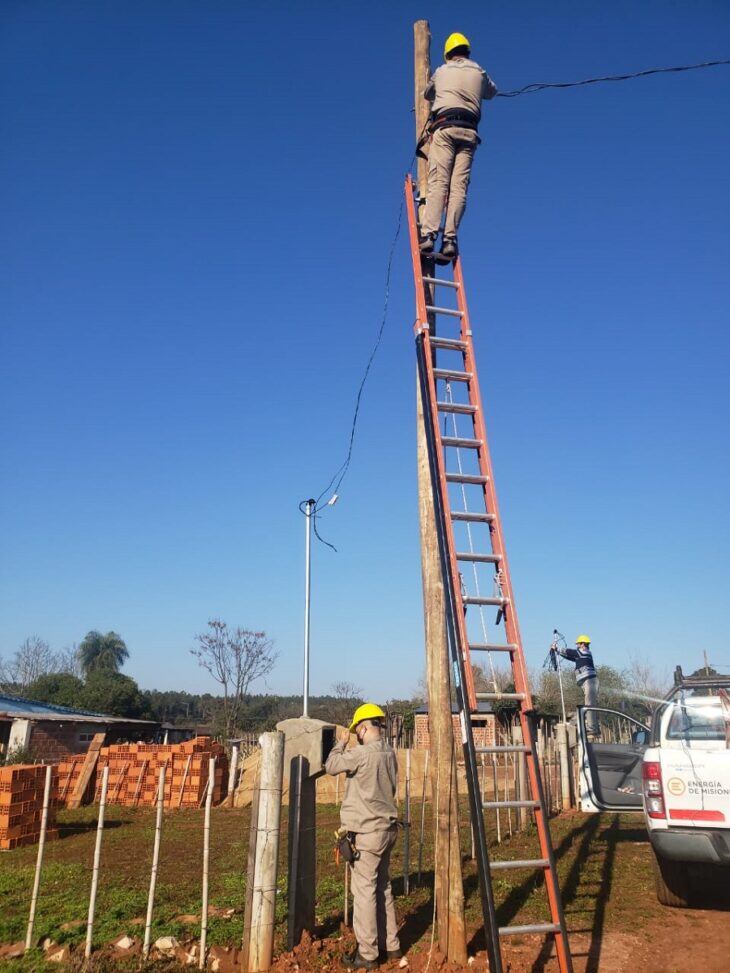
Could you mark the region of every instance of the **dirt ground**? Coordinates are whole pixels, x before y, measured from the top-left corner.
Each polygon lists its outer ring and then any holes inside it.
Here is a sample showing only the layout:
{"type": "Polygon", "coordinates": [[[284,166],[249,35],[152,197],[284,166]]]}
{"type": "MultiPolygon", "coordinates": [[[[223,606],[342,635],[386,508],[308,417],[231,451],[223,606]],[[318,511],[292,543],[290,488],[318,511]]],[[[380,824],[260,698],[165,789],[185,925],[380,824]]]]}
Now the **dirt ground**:
{"type": "MultiPolygon", "coordinates": [[[[576,973],[694,973],[725,973],[730,970],[730,902],[714,903],[712,909],[672,910],[659,905],[654,894],[650,848],[639,815],[567,815],[552,820],[552,829],[576,973]]],[[[120,959],[105,946],[124,932],[139,939],[145,910],[154,824],[153,811],[110,808],[104,841],[95,938],[98,970],[139,970],[139,958],[120,959]]],[[[83,940],[94,838],[95,808],[61,812],[61,839],[48,844],[35,932],[77,950],[83,940]]],[[[286,821],[284,817],[275,973],[311,973],[338,968],[340,954],[352,945],[352,933],[343,927],[343,869],[332,862],[332,833],[338,822],[337,807],[321,806],[318,810],[317,936],[292,953],[285,953],[286,915],[285,843],[286,821]]],[[[173,935],[183,944],[199,936],[202,817],[201,812],[171,812],[165,819],[153,936],[173,935]]],[[[211,857],[211,902],[217,913],[210,921],[209,944],[233,948],[240,946],[249,811],[218,809],[213,815],[211,857]]],[[[417,848],[413,839],[410,860],[411,894],[403,895],[403,845],[400,841],[393,857],[392,872],[402,939],[412,973],[456,973],[431,946],[432,891],[432,848],[426,843],[420,887],[417,872],[417,848]]],[[[32,847],[0,854],[0,943],[13,943],[24,937],[36,850],[32,847]]],[[[500,872],[494,882],[500,926],[547,919],[544,890],[531,872],[500,872]]],[[[469,857],[468,829],[464,829],[463,857],[469,947],[474,973],[487,971],[475,869],[469,857]]],[[[518,937],[504,942],[503,951],[509,973],[553,973],[557,968],[549,946],[535,937],[518,937]]],[[[493,858],[536,857],[535,832],[504,836],[500,846],[491,831],[493,858]]],[[[59,968],[45,963],[39,950],[19,960],[0,960],[1,973],[59,968]]],[[[148,966],[152,969],[180,968],[164,960],[148,966]]],[[[421,809],[413,809],[414,840],[421,809]]],[[[220,971],[236,957],[231,951],[220,971]]]]}

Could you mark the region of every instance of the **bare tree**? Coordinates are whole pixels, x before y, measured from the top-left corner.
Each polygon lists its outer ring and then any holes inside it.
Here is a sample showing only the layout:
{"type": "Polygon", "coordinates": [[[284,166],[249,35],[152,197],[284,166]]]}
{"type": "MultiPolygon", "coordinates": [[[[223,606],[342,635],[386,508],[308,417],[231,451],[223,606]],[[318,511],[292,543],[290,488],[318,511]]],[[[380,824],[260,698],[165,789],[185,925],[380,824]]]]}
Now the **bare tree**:
{"type": "Polygon", "coordinates": [[[346,681],[339,681],[332,684],[330,691],[336,702],[331,708],[328,718],[339,725],[348,726],[351,720],[353,712],[357,705],[361,703],[363,690],[354,684],[346,681]]]}
{"type": "Polygon", "coordinates": [[[58,667],[57,671],[70,674],[78,678],[82,678],[84,674],[83,667],[77,646],[74,642],[72,646],[63,648],[57,653],[58,667]]]}
{"type": "Polygon", "coordinates": [[[198,647],[190,650],[200,666],[205,669],[222,688],[223,698],[223,719],[226,736],[230,736],[239,724],[244,702],[253,682],[269,673],[274,667],[278,654],[274,649],[273,641],[267,638],[265,633],[238,628],[231,631],[226,623],[218,618],[208,621],[208,631],[195,636],[198,647]]]}
{"type": "Polygon", "coordinates": [[[59,671],[60,661],[59,657],[51,648],[49,643],[35,635],[24,640],[11,658],[7,660],[0,659],[0,683],[6,691],[24,692],[30,684],[42,675],[59,671]]]}
{"type": "Polygon", "coordinates": [[[647,716],[651,715],[658,701],[663,699],[671,683],[666,671],[657,671],[638,654],[634,652],[630,656],[629,666],[622,673],[622,678],[628,693],[634,702],[643,712],[647,716]]]}
{"type": "Polygon", "coordinates": [[[472,664],[472,671],[475,691],[480,692],[506,692],[513,683],[513,676],[510,670],[502,667],[488,668],[480,664],[472,664]]]}

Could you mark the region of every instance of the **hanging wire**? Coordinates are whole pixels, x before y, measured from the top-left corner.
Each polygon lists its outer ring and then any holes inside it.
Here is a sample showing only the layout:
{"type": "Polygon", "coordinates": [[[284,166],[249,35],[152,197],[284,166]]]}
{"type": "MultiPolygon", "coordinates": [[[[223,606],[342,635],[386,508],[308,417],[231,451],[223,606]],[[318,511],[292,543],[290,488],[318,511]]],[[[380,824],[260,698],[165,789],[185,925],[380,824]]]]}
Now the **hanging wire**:
{"type": "Polygon", "coordinates": [[[532,83],[518,89],[504,92],[498,91],[497,97],[511,98],[526,94],[548,89],[564,89],[614,81],[623,81],[657,74],[676,73],[725,65],[730,65],[730,59],[722,59],[687,65],[647,69],[637,72],[596,77],[570,82],[546,83],[532,83]]]}

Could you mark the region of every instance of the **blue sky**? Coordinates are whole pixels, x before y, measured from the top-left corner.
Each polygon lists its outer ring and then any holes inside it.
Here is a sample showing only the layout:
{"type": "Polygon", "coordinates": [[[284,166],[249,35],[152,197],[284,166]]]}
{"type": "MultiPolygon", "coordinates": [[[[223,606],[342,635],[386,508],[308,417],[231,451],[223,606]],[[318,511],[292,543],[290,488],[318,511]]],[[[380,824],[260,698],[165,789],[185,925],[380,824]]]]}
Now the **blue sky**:
{"type": "MultiPolygon", "coordinates": [[[[0,377],[2,517],[0,654],[35,632],[60,649],[93,627],[120,631],[131,650],[128,671],[147,688],[212,688],[187,651],[210,616],[268,632],[281,652],[269,688],[294,693],[300,688],[304,526],[297,502],[322,489],[344,454],[356,387],[380,320],[386,257],[412,143],[412,21],[423,16],[432,22],[434,63],[447,32],[463,30],[500,89],[730,56],[730,9],[725,2],[461,3],[456,19],[444,3],[40,2],[9,2],[0,13],[0,193],[4,225],[0,254],[3,319],[0,377]]],[[[496,475],[528,663],[540,666],[554,628],[592,634],[597,661],[623,666],[634,652],[664,670],[709,659],[730,665],[727,637],[730,532],[727,508],[730,215],[730,68],[498,100],[487,106],[461,242],[496,475]]],[[[410,694],[424,669],[415,480],[413,290],[404,233],[395,256],[388,326],[364,400],[354,459],[339,502],[320,525],[339,553],[315,547],[312,691],[349,678],[376,699],[410,694]]]]}

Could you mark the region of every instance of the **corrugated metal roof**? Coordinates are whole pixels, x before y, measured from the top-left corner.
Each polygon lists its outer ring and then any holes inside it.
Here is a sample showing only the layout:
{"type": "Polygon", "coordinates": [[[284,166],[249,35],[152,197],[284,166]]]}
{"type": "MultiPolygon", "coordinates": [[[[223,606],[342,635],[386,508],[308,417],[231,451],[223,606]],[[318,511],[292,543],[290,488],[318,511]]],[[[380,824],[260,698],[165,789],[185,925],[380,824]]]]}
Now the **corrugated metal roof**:
{"type": "Polygon", "coordinates": [[[90,722],[121,723],[139,723],[151,725],[156,721],[143,720],[109,716],[101,713],[66,707],[28,699],[22,697],[0,694],[0,715],[13,716],[19,718],[44,718],[57,721],[64,718],[80,721],[87,717],[90,722]]]}
{"type": "Polygon", "coordinates": [[[103,714],[32,700],[23,697],[0,694],[0,712],[15,712],[29,714],[45,714],[101,717],[103,714]]]}

